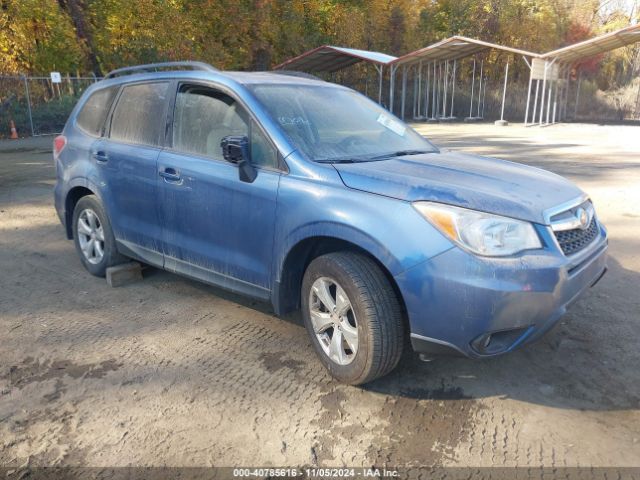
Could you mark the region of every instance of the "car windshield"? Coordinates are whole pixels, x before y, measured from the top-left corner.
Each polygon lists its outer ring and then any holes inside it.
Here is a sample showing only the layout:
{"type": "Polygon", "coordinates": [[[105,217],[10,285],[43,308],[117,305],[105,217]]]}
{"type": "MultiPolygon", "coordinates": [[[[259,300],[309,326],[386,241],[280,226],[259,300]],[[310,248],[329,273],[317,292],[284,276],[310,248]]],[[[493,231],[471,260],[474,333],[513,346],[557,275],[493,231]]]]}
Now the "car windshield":
{"type": "Polygon", "coordinates": [[[380,160],[391,157],[437,151],[435,147],[400,120],[378,105],[364,96],[354,91],[329,86],[281,85],[253,85],[251,90],[287,135],[295,147],[313,161],[322,162],[358,162],[380,160]]]}

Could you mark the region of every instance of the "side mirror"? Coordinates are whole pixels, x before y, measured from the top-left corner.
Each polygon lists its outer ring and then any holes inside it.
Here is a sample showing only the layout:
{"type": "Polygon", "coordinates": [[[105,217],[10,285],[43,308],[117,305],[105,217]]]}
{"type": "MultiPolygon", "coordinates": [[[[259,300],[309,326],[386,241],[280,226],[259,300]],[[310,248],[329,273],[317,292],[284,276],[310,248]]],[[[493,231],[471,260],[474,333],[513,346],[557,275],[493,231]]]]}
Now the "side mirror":
{"type": "Polygon", "coordinates": [[[239,175],[240,180],[245,182],[252,183],[255,179],[257,175],[257,171],[250,162],[249,147],[249,141],[247,136],[235,136],[231,135],[225,137],[220,141],[224,159],[227,161],[238,165],[239,175]]]}

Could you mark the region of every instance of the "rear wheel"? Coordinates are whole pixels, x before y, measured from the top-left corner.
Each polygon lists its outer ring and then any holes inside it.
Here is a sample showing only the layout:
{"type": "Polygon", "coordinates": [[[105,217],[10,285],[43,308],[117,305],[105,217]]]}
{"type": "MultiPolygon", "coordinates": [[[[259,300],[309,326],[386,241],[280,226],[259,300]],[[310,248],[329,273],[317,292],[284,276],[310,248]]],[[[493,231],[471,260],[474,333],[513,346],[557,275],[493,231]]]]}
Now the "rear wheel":
{"type": "Polygon", "coordinates": [[[306,271],[303,280],[301,300],[305,325],[318,355],[325,366],[334,377],[342,382],[355,385],[369,382],[390,372],[397,364],[402,353],[404,335],[401,308],[397,297],[389,281],[376,263],[367,257],[356,253],[340,252],[323,255],[313,260],[306,271]]]}
{"type": "Polygon", "coordinates": [[[119,254],[116,249],[115,240],[109,220],[102,205],[96,196],[88,195],[81,198],[76,205],[73,214],[73,232],[76,249],[85,268],[93,275],[103,277],[107,268],[125,262],[126,258],[119,254]]]}

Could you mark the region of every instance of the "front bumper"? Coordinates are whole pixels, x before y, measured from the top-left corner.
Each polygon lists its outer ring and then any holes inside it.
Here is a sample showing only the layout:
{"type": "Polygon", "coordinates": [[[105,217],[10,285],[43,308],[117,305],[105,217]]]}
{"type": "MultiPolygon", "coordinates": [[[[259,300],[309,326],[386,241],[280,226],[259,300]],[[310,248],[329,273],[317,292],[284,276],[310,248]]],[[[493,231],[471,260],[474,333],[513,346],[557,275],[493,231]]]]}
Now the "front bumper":
{"type": "Polygon", "coordinates": [[[429,354],[454,354],[477,358],[503,354],[538,339],[553,327],[571,304],[587,289],[598,281],[606,270],[607,237],[605,228],[599,225],[599,235],[585,250],[566,258],[547,236],[549,248],[509,258],[493,258],[479,257],[455,247],[394,277],[404,299],[410,323],[412,346],[417,352],[429,354]]]}

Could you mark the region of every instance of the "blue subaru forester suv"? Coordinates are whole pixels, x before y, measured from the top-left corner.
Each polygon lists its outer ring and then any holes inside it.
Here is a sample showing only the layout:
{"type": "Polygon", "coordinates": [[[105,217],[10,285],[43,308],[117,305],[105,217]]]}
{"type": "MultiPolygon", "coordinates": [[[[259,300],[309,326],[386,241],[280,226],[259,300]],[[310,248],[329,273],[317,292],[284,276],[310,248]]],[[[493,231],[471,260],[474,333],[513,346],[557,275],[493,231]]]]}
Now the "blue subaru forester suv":
{"type": "Polygon", "coordinates": [[[539,169],[491,158],[439,150],[403,122],[361,94],[347,88],[297,74],[221,72],[198,62],[178,62],[117,69],[85,92],[53,146],[56,169],[55,205],[69,239],[73,239],[81,260],[90,273],[103,277],[107,268],[130,258],[271,303],[277,315],[300,309],[318,357],[334,377],[349,384],[363,384],[393,370],[409,337],[414,350],[424,355],[457,354],[475,358],[499,355],[535,340],[549,330],[583,291],[597,282],[606,270],[607,234],[586,194],[562,177],[539,169]]]}

